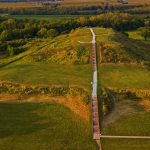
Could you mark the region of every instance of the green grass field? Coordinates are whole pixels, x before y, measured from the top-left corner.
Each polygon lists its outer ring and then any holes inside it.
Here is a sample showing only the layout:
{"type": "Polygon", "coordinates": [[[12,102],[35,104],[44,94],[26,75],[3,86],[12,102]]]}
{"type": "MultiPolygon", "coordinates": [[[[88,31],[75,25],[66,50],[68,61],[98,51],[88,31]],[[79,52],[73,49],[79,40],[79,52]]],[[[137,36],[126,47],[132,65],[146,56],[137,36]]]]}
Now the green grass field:
{"type": "Polygon", "coordinates": [[[150,69],[147,67],[132,65],[127,65],[119,64],[121,65],[113,64],[104,64],[99,66],[100,76],[99,74],[100,83],[102,86],[116,88],[130,88],[145,89],[149,89],[150,87],[150,69]]]}
{"type": "Polygon", "coordinates": [[[75,85],[79,87],[83,87],[85,89],[90,90],[91,88],[90,83],[92,80],[92,66],[90,65],[63,65],[44,63],[33,63],[31,64],[13,64],[8,66],[1,69],[0,70],[0,80],[8,81],[17,82],[25,84],[35,84],[58,85],[62,85],[67,86],[65,85],[71,86],[75,85]]]}
{"type": "Polygon", "coordinates": [[[149,38],[146,42],[144,39],[145,38],[141,36],[140,32],[135,30],[135,31],[126,32],[129,34],[129,38],[134,39],[136,41],[148,44],[150,44],[150,40],[149,38]]]}
{"type": "Polygon", "coordinates": [[[30,103],[15,104],[15,103],[10,104],[6,103],[0,103],[0,149],[3,150],[28,150],[26,149],[33,150],[51,150],[49,149],[58,150],[96,150],[97,148],[96,143],[92,140],[91,123],[81,120],[66,108],[63,106],[58,104],[30,103]]]}
{"type": "MultiPolygon", "coordinates": [[[[150,114],[150,105],[149,100],[143,100],[139,101],[131,100],[127,102],[127,100],[124,100],[124,102],[122,104],[121,108],[118,107],[114,110],[117,112],[123,115],[115,121],[103,126],[102,131],[103,134],[108,135],[123,135],[128,136],[126,135],[133,136],[150,136],[150,127],[149,129],[150,124],[149,120],[150,114]],[[122,105],[125,104],[126,102],[126,106],[124,106],[122,105]],[[123,113],[124,111],[124,115],[123,113]]],[[[144,150],[148,150],[150,147],[149,139],[102,139],[102,145],[104,150],[110,150],[108,149],[115,150],[131,150],[135,149],[138,150],[142,149],[144,150]]],[[[115,114],[117,113],[114,113],[109,120],[114,120],[112,119],[116,117],[115,114]]]]}
{"type": "Polygon", "coordinates": [[[102,142],[102,146],[103,150],[111,150],[109,149],[114,150],[142,150],[140,149],[144,150],[148,150],[150,146],[149,138],[148,140],[142,139],[135,139],[137,140],[133,139],[128,140],[126,139],[103,139],[101,140],[102,142]]]}

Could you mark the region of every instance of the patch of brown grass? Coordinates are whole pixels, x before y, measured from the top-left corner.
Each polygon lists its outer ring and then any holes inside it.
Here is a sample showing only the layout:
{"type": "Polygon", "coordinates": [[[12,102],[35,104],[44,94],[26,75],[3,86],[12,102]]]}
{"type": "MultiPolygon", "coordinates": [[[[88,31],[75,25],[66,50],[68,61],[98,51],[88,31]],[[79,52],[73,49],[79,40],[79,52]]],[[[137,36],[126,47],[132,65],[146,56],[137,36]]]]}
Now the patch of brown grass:
{"type": "Polygon", "coordinates": [[[127,99],[124,100],[119,102],[115,104],[115,108],[114,109],[111,113],[104,117],[103,124],[104,126],[112,123],[116,121],[121,118],[121,117],[135,114],[141,112],[146,111],[150,111],[150,99],[133,100],[125,100],[127,99]]]}
{"type": "Polygon", "coordinates": [[[141,101],[140,102],[140,103],[144,108],[146,111],[150,111],[150,99],[145,99],[141,101]]]}

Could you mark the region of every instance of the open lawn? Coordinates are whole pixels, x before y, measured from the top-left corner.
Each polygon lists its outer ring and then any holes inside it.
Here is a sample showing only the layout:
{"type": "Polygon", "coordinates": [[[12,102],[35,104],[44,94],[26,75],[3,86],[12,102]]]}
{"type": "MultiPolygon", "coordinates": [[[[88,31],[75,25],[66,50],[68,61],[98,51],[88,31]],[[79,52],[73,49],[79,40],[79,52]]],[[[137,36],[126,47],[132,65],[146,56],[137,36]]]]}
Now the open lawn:
{"type": "MultiPolygon", "coordinates": [[[[133,136],[150,136],[150,127],[149,129],[150,124],[149,120],[150,116],[150,104],[149,100],[142,100],[138,101],[134,100],[123,100],[122,102],[118,102],[121,104],[117,104],[115,108],[110,115],[111,116],[106,117],[106,120],[104,120],[110,123],[105,125],[104,125],[102,129],[102,133],[105,135],[123,135],[128,136],[126,135],[133,136]],[[120,115],[120,116],[121,117],[116,120],[113,119],[120,115]]],[[[102,139],[102,146],[104,150],[136,150],[134,149],[138,150],[142,149],[143,150],[149,150],[150,146],[150,139],[102,139]]]]}
{"type": "Polygon", "coordinates": [[[106,126],[102,131],[104,135],[114,135],[131,136],[150,136],[150,127],[149,129],[150,124],[149,120],[150,116],[150,112],[140,112],[142,113],[137,113],[132,115],[124,116],[117,121],[106,126]]]}
{"type": "Polygon", "coordinates": [[[92,79],[92,66],[90,65],[63,65],[44,63],[33,63],[31,64],[13,64],[6,67],[0,69],[0,80],[2,80],[16,82],[28,84],[37,84],[56,85],[75,86],[82,87],[89,90],[90,89],[91,89],[90,83],[92,79]]]}
{"type": "Polygon", "coordinates": [[[49,149],[58,150],[97,150],[96,143],[92,140],[91,123],[86,121],[81,120],[66,108],[63,106],[58,104],[32,103],[26,103],[18,104],[14,103],[10,104],[6,103],[0,103],[0,149],[3,150],[41,150],[51,150],[49,149]]]}
{"type": "Polygon", "coordinates": [[[146,67],[138,66],[134,65],[112,64],[102,64],[104,65],[100,65],[99,69],[100,73],[99,77],[100,81],[100,84],[106,87],[119,88],[132,88],[145,89],[149,89],[150,87],[150,69],[146,67]]]}
{"type": "Polygon", "coordinates": [[[127,139],[129,140],[125,139],[101,139],[102,143],[102,146],[103,150],[142,150],[140,149],[145,150],[149,150],[150,146],[150,142],[148,138],[148,140],[142,139],[129,139],[131,140],[127,139]]]}

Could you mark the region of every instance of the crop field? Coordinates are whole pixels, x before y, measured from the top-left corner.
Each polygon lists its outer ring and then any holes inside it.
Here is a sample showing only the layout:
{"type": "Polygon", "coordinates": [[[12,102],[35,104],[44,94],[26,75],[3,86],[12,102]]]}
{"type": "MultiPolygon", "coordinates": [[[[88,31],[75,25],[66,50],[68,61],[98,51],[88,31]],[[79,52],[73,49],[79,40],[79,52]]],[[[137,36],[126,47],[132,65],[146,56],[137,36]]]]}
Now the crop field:
{"type": "MultiPolygon", "coordinates": [[[[106,1],[104,0],[81,0],[83,1],[79,0],[65,0],[62,2],[60,2],[61,5],[66,7],[75,6],[95,6],[100,5],[106,1]]],[[[2,2],[4,3],[1,2],[0,4],[0,8],[18,8],[16,9],[21,8],[29,8],[42,7],[42,5],[41,4],[32,2],[33,3],[25,2],[10,3],[6,3],[2,2]]],[[[150,2],[149,0],[128,0],[129,5],[135,5],[144,4],[148,4],[149,6],[150,2]]],[[[120,4],[115,0],[109,0],[108,2],[111,4],[118,5],[120,4]]]]}
{"type": "MultiPolygon", "coordinates": [[[[86,5],[84,6],[91,5],[100,5],[102,3],[107,2],[105,0],[81,0],[83,1],[79,0],[63,0],[65,1],[61,4],[64,5],[68,6],[67,5],[77,6],[86,5]]],[[[130,4],[134,4],[132,5],[136,4],[134,5],[141,4],[150,4],[150,1],[148,0],[135,0],[137,1],[133,0],[128,0],[129,5],[130,4]]],[[[117,4],[118,6],[119,2],[118,4],[116,0],[109,0],[107,1],[108,3],[113,4],[117,4]]]]}
{"type": "Polygon", "coordinates": [[[41,7],[41,5],[38,5],[35,3],[22,2],[12,3],[4,3],[0,2],[0,8],[15,8],[13,9],[17,8],[15,9],[26,8],[30,8],[41,7]]]}

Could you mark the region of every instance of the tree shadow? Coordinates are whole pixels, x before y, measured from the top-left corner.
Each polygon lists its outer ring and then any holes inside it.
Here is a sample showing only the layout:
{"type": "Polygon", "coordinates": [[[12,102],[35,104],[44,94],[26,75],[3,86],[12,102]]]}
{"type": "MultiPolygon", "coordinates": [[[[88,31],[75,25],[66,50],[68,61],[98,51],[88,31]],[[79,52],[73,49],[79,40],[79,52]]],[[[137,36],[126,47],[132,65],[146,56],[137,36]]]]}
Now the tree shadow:
{"type": "Polygon", "coordinates": [[[150,59],[150,51],[148,49],[150,45],[149,43],[142,42],[141,40],[134,39],[130,39],[124,35],[120,33],[114,33],[116,34],[112,37],[111,41],[112,40],[116,42],[119,42],[120,43],[123,50],[127,53],[130,58],[131,56],[131,59],[138,61],[136,62],[145,61],[149,61],[150,59]]]}
{"type": "Polygon", "coordinates": [[[0,139],[3,138],[10,136],[17,135],[24,135],[39,131],[44,129],[48,127],[50,125],[45,121],[46,119],[46,117],[42,117],[44,116],[38,114],[38,109],[39,111],[41,106],[40,104],[26,103],[19,104],[15,103],[0,103],[0,139]]]}

